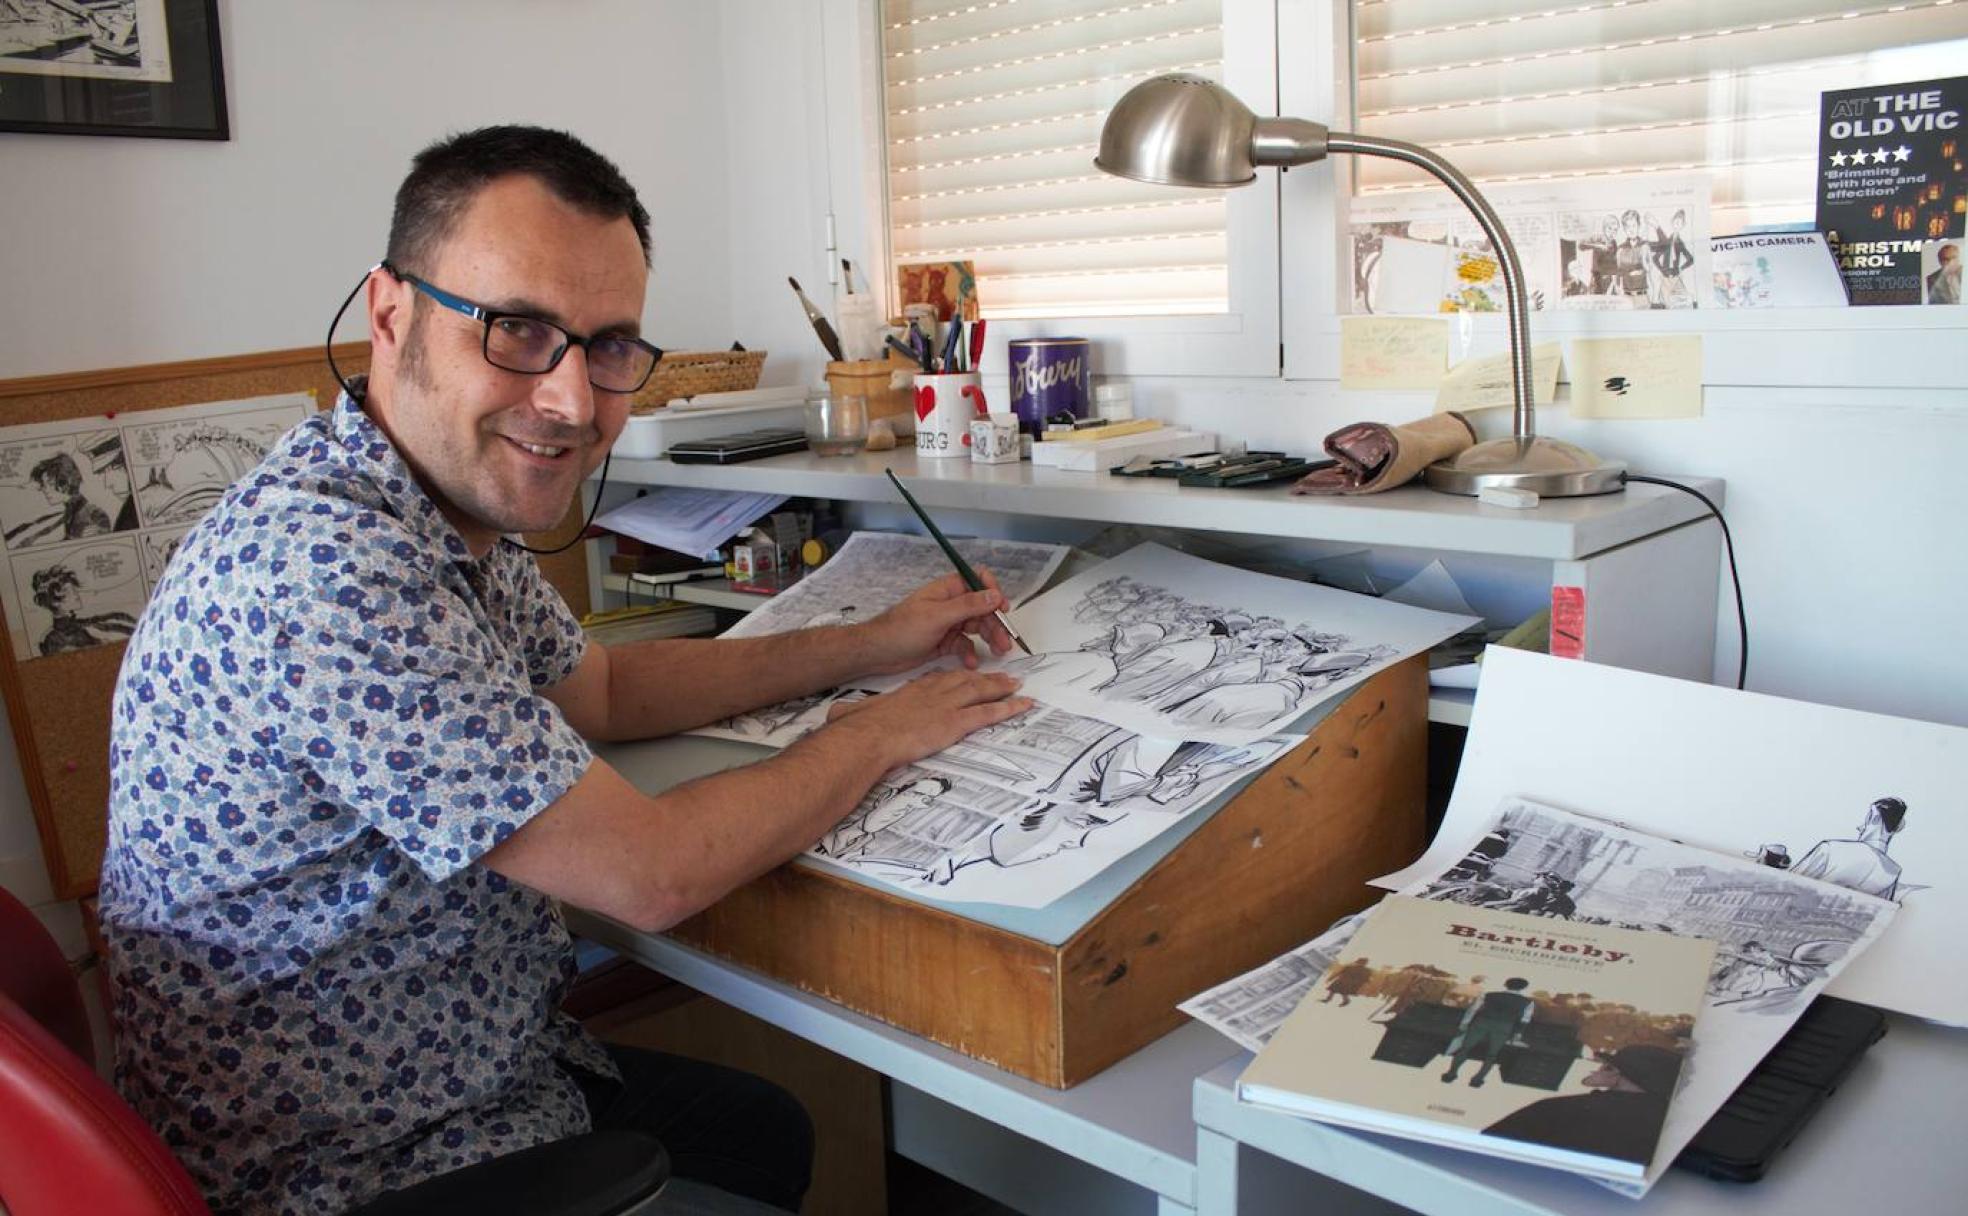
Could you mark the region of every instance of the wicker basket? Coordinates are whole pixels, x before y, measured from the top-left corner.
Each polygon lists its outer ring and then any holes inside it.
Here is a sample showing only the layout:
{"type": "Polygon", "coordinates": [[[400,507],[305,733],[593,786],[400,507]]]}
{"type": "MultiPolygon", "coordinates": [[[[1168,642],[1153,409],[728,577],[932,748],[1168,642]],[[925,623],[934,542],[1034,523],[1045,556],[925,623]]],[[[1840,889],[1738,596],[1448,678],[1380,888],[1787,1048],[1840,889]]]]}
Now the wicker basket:
{"type": "Polygon", "coordinates": [[[633,405],[637,410],[658,408],[675,399],[713,392],[750,390],[757,386],[766,356],[765,351],[725,351],[721,352],[665,352],[645,386],[635,396],[633,405]]]}

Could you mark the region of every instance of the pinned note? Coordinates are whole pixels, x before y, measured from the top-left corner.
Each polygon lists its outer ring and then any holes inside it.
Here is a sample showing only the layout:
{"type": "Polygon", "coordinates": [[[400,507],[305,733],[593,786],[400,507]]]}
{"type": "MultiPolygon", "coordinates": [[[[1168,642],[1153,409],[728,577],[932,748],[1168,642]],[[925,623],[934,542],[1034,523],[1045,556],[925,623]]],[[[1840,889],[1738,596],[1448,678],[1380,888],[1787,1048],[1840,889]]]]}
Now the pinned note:
{"type": "MultiPolygon", "coordinates": [[[[1455,366],[1441,382],[1435,406],[1436,413],[1453,410],[1465,411],[1514,405],[1511,357],[1507,351],[1499,355],[1465,360],[1455,366]]],[[[1532,347],[1533,391],[1534,404],[1548,404],[1554,398],[1561,361],[1560,346],[1555,342],[1532,347]]]]}
{"type": "Polygon", "coordinates": [[[1572,393],[1571,411],[1575,417],[1638,419],[1692,418],[1702,415],[1702,338],[1697,334],[1664,337],[1575,339],[1570,354],[1572,393]]]}
{"type": "Polygon", "coordinates": [[[1369,316],[1345,316],[1341,318],[1341,389],[1434,389],[1440,384],[1448,361],[1449,323],[1446,319],[1369,316]]]}
{"type": "Polygon", "coordinates": [[[1446,283],[1449,279],[1453,251],[1448,245],[1391,236],[1381,238],[1378,254],[1366,272],[1369,280],[1368,301],[1371,311],[1378,315],[1420,314],[1432,315],[1440,312],[1446,283]]]}

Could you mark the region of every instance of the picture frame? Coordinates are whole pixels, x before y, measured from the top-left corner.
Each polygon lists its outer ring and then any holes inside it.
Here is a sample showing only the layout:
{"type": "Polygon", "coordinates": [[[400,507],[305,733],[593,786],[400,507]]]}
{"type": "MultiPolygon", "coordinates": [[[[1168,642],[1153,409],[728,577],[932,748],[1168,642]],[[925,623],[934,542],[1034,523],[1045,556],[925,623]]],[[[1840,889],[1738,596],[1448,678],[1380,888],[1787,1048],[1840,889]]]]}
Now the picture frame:
{"type": "Polygon", "coordinates": [[[13,132],[229,140],[217,0],[0,0],[0,132],[13,132]]]}

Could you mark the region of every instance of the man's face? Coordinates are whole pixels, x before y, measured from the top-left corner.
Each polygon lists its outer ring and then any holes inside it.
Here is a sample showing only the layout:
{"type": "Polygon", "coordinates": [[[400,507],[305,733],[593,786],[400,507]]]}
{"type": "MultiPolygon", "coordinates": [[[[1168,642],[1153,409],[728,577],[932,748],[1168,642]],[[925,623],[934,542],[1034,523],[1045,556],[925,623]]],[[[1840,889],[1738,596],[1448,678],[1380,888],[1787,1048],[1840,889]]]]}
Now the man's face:
{"type": "Polygon", "coordinates": [[[1937,259],[1940,267],[1945,270],[1958,261],[1959,257],[1959,248],[1953,245],[1943,245],[1937,252],[1937,259]]]}
{"type": "Polygon", "coordinates": [[[66,496],[62,491],[53,478],[44,477],[35,480],[37,487],[52,505],[62,505],[66,503],[66,496]]]}
{"type": "MultiPolygon", "coordinates": [[[[597,467],[626,422],[630,397],[592,388],[585,349],[570,348],[552,372],[536,376],[497,369],[483,358],[484,325],[416,293],[411,286],[379,273],[369,287],[374,361],[370,401],[372,412],[473,552],[483,554],[501,533],[546,530],[562,520],[583,479],[597,467]]],[[[568,206],[533,178],[513,175],[484,187],[428,266],[402,268],[451,293],[493,310],[539,316],[583,337],[603,333],[638,335],[647,275],[638,239],[628,218],[605,220],[568,206]]]]}

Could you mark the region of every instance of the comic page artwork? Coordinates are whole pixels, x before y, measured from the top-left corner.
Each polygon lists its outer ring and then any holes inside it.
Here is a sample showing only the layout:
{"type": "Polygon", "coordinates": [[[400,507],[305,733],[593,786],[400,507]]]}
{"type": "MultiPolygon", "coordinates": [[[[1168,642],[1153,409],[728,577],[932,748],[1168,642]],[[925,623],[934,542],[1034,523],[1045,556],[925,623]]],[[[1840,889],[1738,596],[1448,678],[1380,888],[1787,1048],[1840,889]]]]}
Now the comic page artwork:
{"type": "Polygon", "coordinates": [[[1197,801],[1174,811],[1148,799],[1044,799],[921,765],[908,765],[885,775],[868,796],[805,855],[811,859],[930,900],[964,903],[983,902],[1035,909],[1055,902],[1178,823],[1197,801]]]}
{"type": "Polygon", "coordinates": [[[1273,733],[1313,705],[1475,623],[1475,618],[1438,613],[1200,560],[1154,544],[1145,544],[1054,588],[1021,609],[1020,627],[1036,653],[1003,661],[1002,668],[1022,677],[1024,693],[1048,704],[1110,722],[1148,737],[1247,745],[1273,733]]]}
{"type": "Polygon", "coordinates": [[[39,548],[12,558],[7,598],[19,608],[21,626],[13,625],[17,658],[48,656],[126,640],[133,633],[148,594],[137,537],[133,534],[39,548]]]}
{"type": "Polygon", "coordinates": [[[0,589],[17,661],[126,639],[178,542],[236,478],[257,464],[273,441],[313,410],[313,399],[304,393],[0,428],[0,526],[6,570],[0,576],[0,589]]]}
{"type": "MultiPolygon", "coordinates": [[[[1697,285],[1708,281],[1709,193],[1705,179],[1683,174],[1629,176],[1615,183],[1492,184],[1483,190],[1516,246],[1532,309],[1685,309],[1699,306],[1697,285]]],[[[1465,207],[1445,190],[1380,192],[1350,199],[1348,214],[1354,256],[1354,312],[1435,311],[1501,311],[1505,304],[1497,255],[1465,207]],[[1447,246],[1452,256],[1434,261],[1388,255],[1405,241],[1447,246]],[[1426,274],[1427,283],[1391,283],[1387,274],[1426,274]]]]}
{"type": "MultiPolygon", "coordinates": [[[[927,583],[953,574],[953,566],[931,538],[903,534],[860,532],[852,534],[831,559],[790,588],[772,597],[723,636],[750,637],[818,626],[853,623],[872,619],[927,583]]],[[[1065,546],[966,538],[951,542],[973,567],[989,570],[1014,607],[1041,590],[1067,553],[1065,546]]]]}

